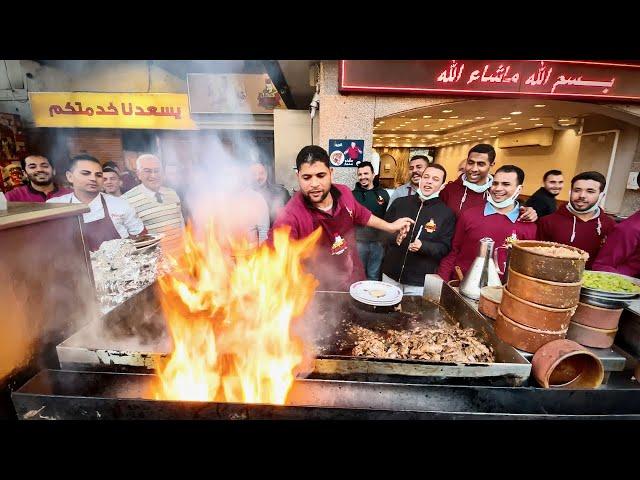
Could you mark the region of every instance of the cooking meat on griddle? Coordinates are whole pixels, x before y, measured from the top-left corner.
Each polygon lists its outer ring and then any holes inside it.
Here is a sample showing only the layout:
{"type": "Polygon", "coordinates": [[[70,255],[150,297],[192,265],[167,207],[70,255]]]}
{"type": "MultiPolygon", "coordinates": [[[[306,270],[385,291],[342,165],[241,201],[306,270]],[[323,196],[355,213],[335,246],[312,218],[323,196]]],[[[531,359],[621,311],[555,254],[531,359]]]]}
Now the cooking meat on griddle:
{"type": "Polygon", "coordinates": [[[493,362],[495,358],[493,350],[490,346],[485,345],[476,335],[474,329],[455,326],[444,325],[439,327],[429,329],[421,327],[403,331],[389,330],[384,335],[359,326],[351,326],[351,332],[357,339],[351,355],[395,359],[416,359],[432,361],[462,363],[493,362]]]}

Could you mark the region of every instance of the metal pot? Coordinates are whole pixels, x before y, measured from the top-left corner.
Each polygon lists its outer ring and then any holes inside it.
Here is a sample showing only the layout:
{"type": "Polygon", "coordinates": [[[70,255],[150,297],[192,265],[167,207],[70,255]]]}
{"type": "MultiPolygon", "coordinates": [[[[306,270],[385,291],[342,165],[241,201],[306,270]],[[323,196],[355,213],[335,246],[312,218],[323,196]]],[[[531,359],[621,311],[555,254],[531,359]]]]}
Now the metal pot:
{"type": "Polygon", "coordinates": [[[559,309],[536,304],[520,298],[511,293],[508,288],[505,287],[500,308],[504,315],[521,324],[538,329],[555,331],[560,330],[566,330],[569,324],[571,318],[575,312],[576,307],[559,309]]]}
{"type": "Polygon", "coordinates": [[[567,334],[567,338],[581,344],[582,345],[594,348],[609,348],[613,345],[617,331],[617,329],[601,329],[583,325],[571,321],[567,334]]]}
{"type": "Polygon", "coordinates": [[[574,341],[564,339],[549,342],[538,349],[532,359],[532,375],[543,388],[574,389],[598,388],[604,379],[604,368],[598,357],[574,341]]]}
{"type": "Polygon", "coordinates": [[[484,286],[480,292],[480,298],[478,307],[479,311],[488,317],[495,320],[497,316],[498,309],[502,299],[503,291],[503,287],[491,286],[484,286]]]}
{"type": "Polygon", "coordinates": [[[507,287],[510,292],[521,299],[540,305],[556,308],[566,308],[575,307],[579,301],[582,281],[570,283],[555,282],[532,277],[516,272],[510,267],[507,287]]]}
{"type": "Polygon", "coordinates": [[[623,308],[617,309],[604,308],[581,303],[580,302],[573,317],[572,321],[582,325],[603,329],[617,329],[619,321],[623,311],[623,308]]]}
{"type": "Polygon", "coordinates": [[[531,353],[535,353],[539,348],[553,340],[563,339],[566,334],[566,330],[550,331],[541,330],[519,324],[504,315],[499,308],[497,318],[495,324],[495,332],[502,340],[519,349],[531,353]]]}
{"type": "Polygon", "coordinates": [[[557,282],[570,283],[581,282],[586,263],[584,259],[567,258],[555,257],[534,252],[526,247],[560,247],[574,251],[582,255],[587,253],[580,249],[558,243],[527,240],[525,241],[518,241],[513,244],[510,260],[510,268],[514,271],[532,277],[557,282]]]}

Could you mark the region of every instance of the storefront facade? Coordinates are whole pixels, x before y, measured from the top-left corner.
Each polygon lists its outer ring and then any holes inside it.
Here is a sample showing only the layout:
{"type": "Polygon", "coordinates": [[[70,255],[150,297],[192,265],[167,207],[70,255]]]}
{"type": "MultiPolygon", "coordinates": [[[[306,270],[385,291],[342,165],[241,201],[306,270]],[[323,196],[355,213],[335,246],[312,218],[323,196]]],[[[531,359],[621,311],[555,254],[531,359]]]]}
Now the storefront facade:
{"type": "MultiPolygon", "coordinates": [[[[609,212],[627,215],[640,208],[640,195],[635,189],[625,189],[630,172],[636,172],[640,169],[638,144],[640,121],[640,65],[596,64],[589,62],[502,62],[488,61],[329,61],[321,63],[319,129],[318,144],[326,148],[331,138],[364,139],[364,159],[371,159],[376,146],[379,153],[395,148],[436,147],[436,161],[444,164],[450,176],[456,175],[458,164],[472,145],[483,141],[499,147],[507,135],[519,132],[505,130],[503,135],[489,136],[486,129],[515,122],[490,117],[492,112],[497,114],[499,106],[520,110],[540,104],[559,112],[561,108],[575,113],[575,129],[555,119],[552,143],[545,145],[538,142],[535,147],[498,148],[497,165],[509,161],[533,172],[529,187],[533,191],[539,187],[541,171],[562,165],[568,174],[587,165],[589,161],[579,159],[588,157],[590,139],[595,143],[612,140],[610,169],[603,165],[604,173],[609,179],[606,208],[609,212]],[[427,128],[408,129],[399,124],[392,131],[383,125],[399,118],[419,120],[423,117],[444,122],[427,128]],[[464,143],[457,133],[474,133],[473,127],[483,131],[464,143]],[[466,111],[468,123],[459,126],[458,110],[466,111]],[[413,137],[427,137],[422,144],[408,139],[414,131],[413,137]],[[469,116],[475,110],[490,112],[469,116]],[[395,134],[395,143],[384,140],[395,134]],[[432,129],[438,125],[445,125],[440,131],[432,129]],[[451,121],[443,112],[450,112],[451,121]],[[401,134],[406,144],[397,136],[401,134]]],[[[352,185],[356,182],[355,168],[336,168],[336,182],[352,185]]],[[[552,125],[533,123],[514,128],[526,131],[548,128],[552,125]]],[[[396,180],[402,181],[402,170],[396,180]]]]}

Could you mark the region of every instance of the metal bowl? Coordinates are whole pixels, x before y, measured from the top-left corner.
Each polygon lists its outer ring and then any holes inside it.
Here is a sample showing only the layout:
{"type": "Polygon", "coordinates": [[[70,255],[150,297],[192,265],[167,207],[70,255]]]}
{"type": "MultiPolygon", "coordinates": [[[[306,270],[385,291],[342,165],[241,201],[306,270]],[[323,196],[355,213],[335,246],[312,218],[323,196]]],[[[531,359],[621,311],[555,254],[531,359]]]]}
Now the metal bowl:
{"type": "MultiPolygon", "coordinates": [[[[640,294],[636,293],[626,293],[612,292],[604,290],[589,288],[583,285],[582,289],[582,293],[594,297],[598,297],[608,299],[620,300],[637,298],[640,294]]],[[[586,270],[585,273],[596,273],[608,276],[620,277],[627,280],[636,285],[640,286],[640,279],[616,273],[596,271],[586,270]]]]}

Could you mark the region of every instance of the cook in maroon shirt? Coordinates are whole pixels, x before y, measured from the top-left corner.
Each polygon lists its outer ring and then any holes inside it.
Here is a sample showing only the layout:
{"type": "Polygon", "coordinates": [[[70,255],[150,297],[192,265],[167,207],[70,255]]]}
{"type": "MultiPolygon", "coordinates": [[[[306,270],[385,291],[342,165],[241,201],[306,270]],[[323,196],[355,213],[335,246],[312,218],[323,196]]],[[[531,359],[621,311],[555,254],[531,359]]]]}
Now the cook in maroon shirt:
{"type": "Polygon", "coordinates": [[[555,213],[542,217],[538,222],[538,239],[574,246],[586,251],[589,255],[586,266],[589,270],[609,234],[616,226],[615,221],[604,212],[599,206],[603,201],[606,178],[600,172],[590,171],[578,174],[571,181],[570,201],[567,205],[558,209],[555,213]]]}
{"type": "Polygon", "coordinates": [[[38,202],[43,203],[47,200],[54,197],[58,197],[72,192],[72,190],[64,187],[58,187],[54,182],[55,170],[48,159],[41,155],[35,155],[26,156],[21,162],[22,167],[28,178],[29,184],[15,188],[6,193],[6,200],[13,202],[38,202]]]}
{"type": "Polygon", "coordinates": [[[273,226],[273,230],[286,225],[291,228],[290,237],[297,239],[304,238],[320,227],[323,233],[316,247],[316,254],[309,266],[310,270],[319,281],[320,290],[347,291],[352,283],[365,279],[364,269],[357,252],[355,234],[355,225],[372,227],[392,234],[406,233],[413,222],[410,218],[401,218],[391,223],[385,221],[375,216],[355,199],[349,187],[332,183],[333,170],[330,166],[329,156],[323,148],[315,145],[303,147],[296,158],[297,175],[300,189],[280,212],[273,226]]]}

